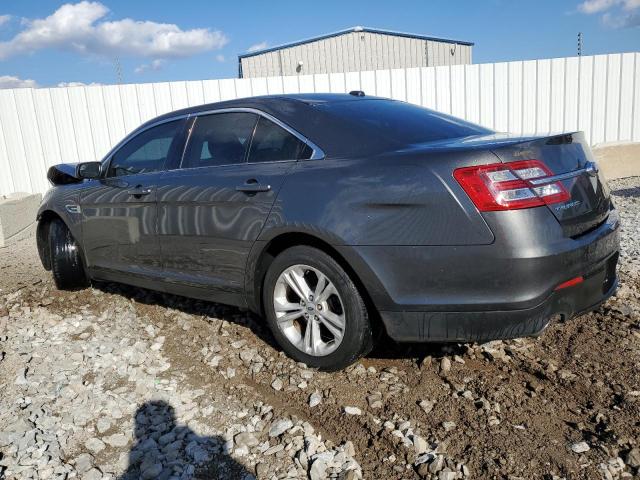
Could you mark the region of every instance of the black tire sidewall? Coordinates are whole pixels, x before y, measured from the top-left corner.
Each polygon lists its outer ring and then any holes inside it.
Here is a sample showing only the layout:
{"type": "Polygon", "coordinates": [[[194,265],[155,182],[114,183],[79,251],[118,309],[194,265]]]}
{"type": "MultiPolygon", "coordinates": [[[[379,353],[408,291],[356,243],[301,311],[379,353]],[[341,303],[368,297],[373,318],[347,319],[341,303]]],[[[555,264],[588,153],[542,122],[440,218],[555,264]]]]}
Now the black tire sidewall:
{"type": "Polygon", "coordinates": [[[359,358],[366,349],[372,334],[366,307],[356,286],[344,269],[332,258],[322,251],[312,247],[298,246],[286,250],[276,257],[268,269],[263,286],[263,304],[268,323],[278,343],[289,356],[310,366],[324,370],[337,370],[349,365],[359,358]],[[307,265],[317,269],[327,276],[337,289],[342,301],[345,312],[346,324],[342,342],[334,352],[325,356],[311,356],[301,351],[289,341],[277,325],[275,310],[273,304],[273,298],[275,285],[278,278],[285,269],[296,264],[307,265]]]}
{"type": "Polygon", "coordinates": [[[85,270],[80,248],[71,234],[67,226],[60,220],[53,220],[49,227],[49,242],[52,274],[57,288],[62,289],[76,289],[86,287],[88,283],[88,278],[85,270]]]}

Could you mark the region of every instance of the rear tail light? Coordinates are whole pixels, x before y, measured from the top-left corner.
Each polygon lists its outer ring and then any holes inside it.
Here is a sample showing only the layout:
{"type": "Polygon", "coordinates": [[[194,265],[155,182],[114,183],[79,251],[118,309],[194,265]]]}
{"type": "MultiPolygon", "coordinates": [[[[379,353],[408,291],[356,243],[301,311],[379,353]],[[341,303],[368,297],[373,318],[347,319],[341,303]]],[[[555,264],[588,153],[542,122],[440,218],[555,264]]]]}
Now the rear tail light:
{"type": "Polygon", "coordinates": [[[553,174],[546,165],[537,160],[526,160],[513,162],[475,166],[456,169],[453,174],[456,179],[480,211],[496,211],[528,208],[563,202],[569,200],[569,194],[560,182],[551,182],[538,186],[531,185],[531,180],[542,180],[546,177],[552,177],[553,174]]]}

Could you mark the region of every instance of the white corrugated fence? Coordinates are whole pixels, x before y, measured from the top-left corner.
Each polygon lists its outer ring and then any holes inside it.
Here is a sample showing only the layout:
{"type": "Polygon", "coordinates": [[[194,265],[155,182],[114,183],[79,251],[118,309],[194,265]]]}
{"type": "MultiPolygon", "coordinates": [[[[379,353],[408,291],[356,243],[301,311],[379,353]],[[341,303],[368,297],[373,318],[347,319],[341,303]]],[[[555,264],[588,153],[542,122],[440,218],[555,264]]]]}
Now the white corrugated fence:
{"type": "Polygon", "coordinates": [[[591,145],[612,142],[640,142],[640,53],[616,54],[483,64],[244,79],[232,79],[55,88],[0,90],[0,194],[15,192],[44,192],[49,186],[45,176],[47,168],[55,163],[85,161],[102,158],[112,146],[144,121],[166,112],[184,107],[247,96],[288,93],[364,91],[368,94],[404,100],[458,116],[499,131],[542,134],[553,132],[583,130],[591,145]]]}

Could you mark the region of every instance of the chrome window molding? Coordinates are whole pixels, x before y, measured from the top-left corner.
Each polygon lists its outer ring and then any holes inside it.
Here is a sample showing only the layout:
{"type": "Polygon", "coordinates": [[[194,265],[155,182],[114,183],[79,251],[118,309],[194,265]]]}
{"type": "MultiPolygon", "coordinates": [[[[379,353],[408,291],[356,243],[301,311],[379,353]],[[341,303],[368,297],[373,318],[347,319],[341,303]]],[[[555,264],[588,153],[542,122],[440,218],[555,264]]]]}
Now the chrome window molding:
{"type": "MultiPolygon", "coordinates": [[[[106,178],[110,161],[115,153],[123,146],[136,136],[154,127],[173,121],[192,118],[205,115],[234,112],[244,112],[253,113],[263,117],[273,122],[309,146],[312,150],[312,155],[307,160],[320,160],[325,158],[325,154],[322,149],[309,139],[272,115],[258,109],[247,107],[229,107],[195,112],[187,114],[177,115],[165,118],[147,125],[143,128],[140,127],[132,132],[117,144],[110,151],[102,160],[103,168],[102,178],[106,178]]],[[[273,162],[244,162],[249,164],[266,163],[275,163],[273,162]]],[[[185,149],[190,138],[191,130],[185,142],[185,149]]],[[[290,160],[280,160],[280,162],[298,161],[294,159],[290,160]]],[[[182,154],[184,157],[184,150],[182,154]]]]}
{"type": "MultiPolygon", "coordinates": [[[[102,165],[101,170],[101,178],[116,178],[114,177],[107,177],[107,173],[109,169],[112,158],[115,153],[135,137],[154,127],[170,122],[189,118],[192,114],[183,114],[160,120],[144,127],[145,128],[140,127],[129,134],[111,149],[101,161],[102,165]]],[[[164,168],[155,172],[147,172],[150,173],[154,173],[164,171],[164,168]]]]}
{"type": "MultiPolygon", "coordinates": [[[[208,110],[194,113],[189,116],[197,117],[212,114],[236,112],[242,112],[253,113],[263,117],[273,122],[309,146],[312,150],[312,154],[308,160],[317,160],[322,159],[326,156],[320,147],[319,147],[309,139],[272,115],[258,109],[247,107],[230,107],[228,108],[224,108],[208,110]]],[[[247,162],[250,163],[272,163],[270,162],[247,162]]],[[[291,161],[289,160],[280,160],[283,161],[291,161]]]]}

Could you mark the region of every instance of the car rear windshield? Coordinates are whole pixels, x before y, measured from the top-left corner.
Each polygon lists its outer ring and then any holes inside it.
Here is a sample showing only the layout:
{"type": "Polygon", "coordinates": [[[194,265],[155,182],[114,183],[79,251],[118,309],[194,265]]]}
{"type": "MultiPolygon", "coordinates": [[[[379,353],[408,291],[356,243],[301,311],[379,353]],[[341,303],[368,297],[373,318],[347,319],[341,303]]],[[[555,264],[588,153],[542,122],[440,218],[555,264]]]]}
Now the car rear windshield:
{"type": "Polygon", "coordinates": [[[334,115],[364,135],[370,135],[383,136],[388,141],[398,144],[416,144],[441,140],[494,133],[490,130],[485,128],[448,115],[407,103],[389,100],[362,100],[333,102],[316,106],[330,115],[334,115]]]}

